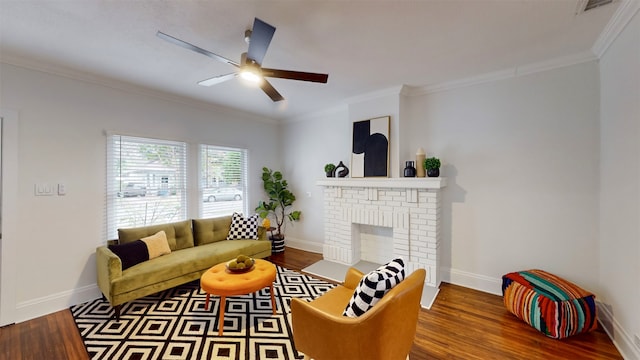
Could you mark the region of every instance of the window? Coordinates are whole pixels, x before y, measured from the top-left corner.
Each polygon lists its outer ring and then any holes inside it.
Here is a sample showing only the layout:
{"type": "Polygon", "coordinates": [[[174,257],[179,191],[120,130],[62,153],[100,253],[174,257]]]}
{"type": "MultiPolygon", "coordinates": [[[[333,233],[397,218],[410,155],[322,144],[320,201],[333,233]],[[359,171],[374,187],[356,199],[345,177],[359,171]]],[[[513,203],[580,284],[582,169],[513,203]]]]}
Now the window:
{"type": "Polygon", "coordinates": [[[187,143],[117,135],[112,135],[108,137],[107,182],[107,239],[117,238],[117,229],[150,225],[178,221],[187,219],[186,169],[187,143]]]}
{"type": "Polygon", "coordinates": [[[200,145],[200,192],[201,196],[200,217],[205,218],[229,215],[234,212],[245,213],[246,205],[247,151],[243,149],[226,148],[207,145],[200,145]]]}

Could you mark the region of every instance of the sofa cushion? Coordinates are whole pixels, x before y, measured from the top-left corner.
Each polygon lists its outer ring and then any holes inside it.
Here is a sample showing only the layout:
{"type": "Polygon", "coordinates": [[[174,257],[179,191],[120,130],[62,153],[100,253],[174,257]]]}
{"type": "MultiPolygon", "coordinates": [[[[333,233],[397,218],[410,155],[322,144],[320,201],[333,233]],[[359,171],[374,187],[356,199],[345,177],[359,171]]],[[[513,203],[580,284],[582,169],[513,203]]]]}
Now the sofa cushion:
{"type": "Polygon", "coordinates": [[[228,234],[227,236],[227,240],[245,239],[258,239],[258,223],[259,215],[255,214],[251,216],[246,218],[241,214],[234,212],[232,216],[231,222],[228,234]]]}
{"type": "Polygon", "coordinates": [[[122,266],[122,270],[128,269],[128,268],[148,260],[170,253],[171,251],[164,231],[160,231],[154,235],[141,239],[121,244],[112,244],[108,245],[108,248],[121,259],[122,266]]]}
{"type": "Polygon", "coordinates": [[[226,240],[231,223],[231,216],[225,216],[223,217],[200,219],[193,219],[193,225],[194,241],[196,246],[226,240]]]}
{"type": "Polygon", "coordinates": [[[109,249],[120,258],[122,265],[122,270],[124,270],[143,262],[149,260],[149,255],[148,250],[146,244],[140,240],[136,240],[128,243],[113,245],[108,245],[109,249]]]}
{"type": "Polygon", "coordinates": [[[150,260],[160,256],[168,254],[171,252],[166,235],[165,231],[159,231],[159,232],[151,236],[140,239],[146,244],[150,260]]]}
{"type": "Polygon", "coordinates": [[[133,241],[153,235],[160,231],[165,231],[166,235],[171,251],[192,247],[194,246],[194,243],[190,220],[186,220],[184,221],[166,224],[155,225],[125,229],[118,229],[118,235],[120,244],[133,241]]]}
{"type": "Polygon", "coordinates": [[[363,276],[355,290],[351,299],[343,312],[343,316],[356,317],[360,316],[375,305],[386,293],[403,280],[405,276],[404,261],[400,258],[396,258],[390,262],[363,276]]]}

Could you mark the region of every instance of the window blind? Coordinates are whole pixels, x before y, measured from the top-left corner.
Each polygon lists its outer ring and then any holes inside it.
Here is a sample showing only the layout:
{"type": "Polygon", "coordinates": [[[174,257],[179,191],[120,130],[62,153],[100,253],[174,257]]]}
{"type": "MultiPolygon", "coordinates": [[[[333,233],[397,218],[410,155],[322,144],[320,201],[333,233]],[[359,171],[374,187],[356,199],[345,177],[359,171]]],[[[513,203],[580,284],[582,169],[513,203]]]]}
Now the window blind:
{"type": "Polygon", "coordinates": [[[200,217],[205,218],[229,215],[236,212],[245,214],[247,207],[247,150],[243,149],[230,148],[208,145],[200,145],[200,180],[199,184],[200,200],[200,217]]]}
{"type": "Polygon", "coordinates": [[[186,172],[187,144],[182,142],[118,135],[110,135],[108,139],[107,162],[107,239],[117,238],[117,228],[123,228],[144,226],[178,221],[187,219],[187,196],[186,192],[187,176],[186,172]]]}

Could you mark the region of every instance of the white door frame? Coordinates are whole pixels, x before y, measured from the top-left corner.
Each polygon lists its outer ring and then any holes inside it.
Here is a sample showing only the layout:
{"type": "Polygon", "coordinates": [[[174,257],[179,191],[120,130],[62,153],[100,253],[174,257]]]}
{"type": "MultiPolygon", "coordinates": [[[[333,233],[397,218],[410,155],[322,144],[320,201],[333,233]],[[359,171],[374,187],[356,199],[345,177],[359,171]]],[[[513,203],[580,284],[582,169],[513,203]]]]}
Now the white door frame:
{"type": "Polygon", "coordinates": [[[0,327],[15,322],[17,313],[16,306],[16,279],[17,249],[16,244],[17,240],[18,204],[17,198],[18,188],[18,112],[0,108],[0,113],[2,130],[1,135],[2,176],[1,181],[1,222],[2,239],[0,242],[0,327]]]}

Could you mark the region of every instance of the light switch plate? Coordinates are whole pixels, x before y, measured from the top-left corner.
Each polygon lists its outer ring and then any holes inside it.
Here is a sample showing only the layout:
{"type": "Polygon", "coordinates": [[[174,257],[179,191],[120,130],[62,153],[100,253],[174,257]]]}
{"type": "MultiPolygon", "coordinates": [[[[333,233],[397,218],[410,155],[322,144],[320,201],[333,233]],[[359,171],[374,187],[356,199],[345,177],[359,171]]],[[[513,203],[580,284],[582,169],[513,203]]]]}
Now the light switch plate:
{"type": "Polygon", "coordinates": [[[53,185],[46,183],[36,183],[34,187],[34,192],[35,196],[51,196],[55,194],[55,189],[53,185]]]}

